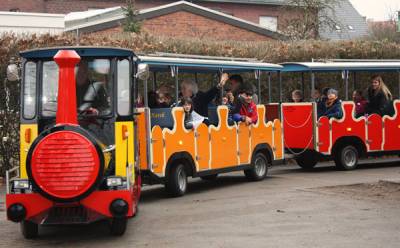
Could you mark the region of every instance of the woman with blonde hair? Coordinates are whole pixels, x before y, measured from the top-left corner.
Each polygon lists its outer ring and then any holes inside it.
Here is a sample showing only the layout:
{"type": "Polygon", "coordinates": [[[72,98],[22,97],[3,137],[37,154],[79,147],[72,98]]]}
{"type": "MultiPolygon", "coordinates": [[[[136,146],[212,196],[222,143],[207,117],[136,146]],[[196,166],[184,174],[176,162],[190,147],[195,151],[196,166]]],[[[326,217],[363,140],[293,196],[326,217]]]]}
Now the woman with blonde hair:
{"type": "Polygon", "coordinates": [[[369,102],[367,106],[367,114],[378,114],[382,116],[385,115],[389,115],[393,114],[392,95],[390,91],[383,81],[382,77],[378,75],[371,76],[371,84],[368,88],[368,98],[369,102]]]}

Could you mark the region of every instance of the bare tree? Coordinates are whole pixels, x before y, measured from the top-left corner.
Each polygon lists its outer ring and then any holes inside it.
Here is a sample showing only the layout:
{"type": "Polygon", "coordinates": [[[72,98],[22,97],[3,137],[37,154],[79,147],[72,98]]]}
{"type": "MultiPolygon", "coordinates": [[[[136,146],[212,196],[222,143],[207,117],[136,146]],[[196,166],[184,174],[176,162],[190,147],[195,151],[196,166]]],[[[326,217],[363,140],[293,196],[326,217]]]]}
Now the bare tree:
{"type": "Polygon", "coordinates": [[[287,4],[283,8],[295,14],[284,19],[285,27],[282,32],[292,40],[299,40],[319,38],[319,33],[320,27],[322,27],[334,30],[340,23],[335,13],[335,6],[340,6],[340,0],[287,0],[287,4]]]}

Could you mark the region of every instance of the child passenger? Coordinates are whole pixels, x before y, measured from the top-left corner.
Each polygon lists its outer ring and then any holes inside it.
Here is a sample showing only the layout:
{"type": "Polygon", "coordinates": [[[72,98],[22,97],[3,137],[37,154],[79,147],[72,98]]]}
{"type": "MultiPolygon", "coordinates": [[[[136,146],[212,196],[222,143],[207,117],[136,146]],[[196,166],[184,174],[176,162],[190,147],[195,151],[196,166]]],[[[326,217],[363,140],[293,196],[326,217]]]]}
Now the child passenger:
{"type": "Polygon", "coordinates": [[[326,116],[329,118],[334,118],[338,119],[342,118],[343,114],[341,106],[341,102],[338,98],[338,91],[334,89],[329,89],[327,93],[327,99],[325,105],[325,112],[321,115],[326,116]]]}
{"type": "Polygon", "coordinates": [[[191,98],[183,98],[181,102],[182,105],[185,113],[184,121],[184,125],[186,129],[194,129],[198,127],[204,120],[204,118],[193,110],[193,103],[191,98]]]}
{"type": "Polygon", "coordinates": [[[352,95],[355,106],[355,116],[358,117],[363,116],[366,112],[366,108],[368,103],[363,96],[361,90],[355,90],[352,95]]]}
{"type": "Polygon", "coordinates": [[[254,93],[252,88],[251,85],[247,85],[249,86],[244,86],[240,91],[238,96],[239,100],[237,106],[235,106],[235,108],[233,116],[233,120],[237,122],[241,121],[246,123],[246,125],[249,125],[257,123],[258,117],[257,109],[256,105],[253,100],[253,93],[254,93]]]}

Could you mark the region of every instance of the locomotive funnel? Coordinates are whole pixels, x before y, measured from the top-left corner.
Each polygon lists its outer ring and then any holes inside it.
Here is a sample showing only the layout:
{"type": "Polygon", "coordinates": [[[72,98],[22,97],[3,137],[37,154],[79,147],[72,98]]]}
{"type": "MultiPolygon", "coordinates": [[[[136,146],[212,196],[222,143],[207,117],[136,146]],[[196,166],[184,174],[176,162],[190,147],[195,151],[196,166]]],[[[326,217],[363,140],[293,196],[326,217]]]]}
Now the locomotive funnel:
{"type": "Polygon", "coordinates": [[[58,99],[58,104],[56,118],[56,125],[63,125],[67,124],[72,125],[78,125],[77,118],[77,107],[76,90],[75,69],[75,65],[80,61],[80,57],[75,51],[71,50],[60,50],[54,57],[55,62],[59,65],[59,76],[58,99]]]}

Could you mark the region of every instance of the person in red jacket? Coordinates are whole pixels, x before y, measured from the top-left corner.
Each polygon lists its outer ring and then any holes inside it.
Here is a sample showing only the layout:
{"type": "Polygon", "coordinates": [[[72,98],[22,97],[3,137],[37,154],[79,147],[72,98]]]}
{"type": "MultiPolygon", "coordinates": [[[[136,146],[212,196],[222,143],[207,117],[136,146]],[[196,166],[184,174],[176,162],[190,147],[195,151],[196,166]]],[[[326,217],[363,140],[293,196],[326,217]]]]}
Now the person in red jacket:
{"type": "Polygon", "coordinates": [[[241,121],[246,123],[248,125],[252,124],[256,124],[258,119],[257,107],[253,100],[253,95],[254,93],[252,88],[251,85],[245,85],[240,91],[238,96],[239,100],[237,106],[236,104],[235,109],[233,113],[233,117],[234,121],[239,122],[241,121]]]}

